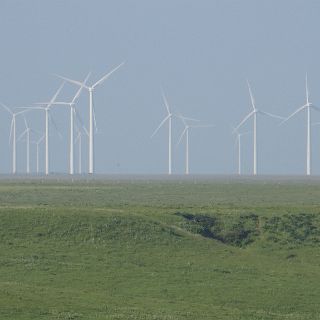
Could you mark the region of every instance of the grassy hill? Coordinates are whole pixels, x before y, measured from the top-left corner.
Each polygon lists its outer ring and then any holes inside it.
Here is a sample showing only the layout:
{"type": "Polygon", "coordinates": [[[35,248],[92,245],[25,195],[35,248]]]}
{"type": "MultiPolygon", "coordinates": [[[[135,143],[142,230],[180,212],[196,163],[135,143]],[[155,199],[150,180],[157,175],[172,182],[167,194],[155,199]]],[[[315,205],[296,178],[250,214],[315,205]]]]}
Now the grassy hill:
{"type": "Polygon", "coordinates": [[[320,319],[319,295],[320,265],[319,243],[320,239],[320,182],[316,181],[256,180],[225,180],[216,181],[202,180],[190,181],[75,181],[1,181],[0,187],[0,319],[205,319],[320,319]]]}

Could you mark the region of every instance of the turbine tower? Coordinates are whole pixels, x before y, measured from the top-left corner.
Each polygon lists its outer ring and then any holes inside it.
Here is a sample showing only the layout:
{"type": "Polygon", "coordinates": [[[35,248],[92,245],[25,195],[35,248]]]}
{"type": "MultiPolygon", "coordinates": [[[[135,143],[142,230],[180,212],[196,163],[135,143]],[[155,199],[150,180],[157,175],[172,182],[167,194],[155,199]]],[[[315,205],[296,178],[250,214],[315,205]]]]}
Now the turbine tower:
{"type": "Polygon", "coordinates": [[[0,104],[12,117],[10,130],[9,143],[10,143],[12,137],[12,173],[15,174],[16,174],[16,145],[17,141],[16,136],[16,117],[28,111],[27,109],[23,108],[25,110],[14,112],[8,107],[5,104],[1,103],[0,104]]]}
{"type": "Polygon", "coordinates": [[[164,93],[162,93],[163,98],[165,106],[167,111],[167,115],[156,129],[151,136],[152,139],[155,135],[164,124],[168,121],[168,174],[171,175],[172,173],[172,120],[173,116],[175,116],[171,111],[166,97],[164,93]]]}
{"type": "Polygon", "coordinates": [[[81,175],[82,173],[82,134],[81,130],[77,127],[77,135],[75,141],[75,143],[78,143],[78,174],[81,175]]]}
{"type": "Polygon", "coordinates": [[[239,130],[240,127],[248,120],[252,117],[253,117],[253,175],[257,175],[258,171],[257,164],[258,161],[257,156],[257,126],[258,114],[268,116],[274,118],[283,120],[284,118],[280,116],[276,115],[263,111],[257,109],[255,104],[255,100],[252,93],[251,87],[248,81],[247,82],[248,88],[252,107],[253,109],[239,124],[236,128],[235,130],[239,130]]]}
{"type": "Polygon", "coordinates": [[[108,73],[106,74],[96,82],[93,85],[89,86],[82,82],[71,79],[57,75],[59,77],[69,82],[79,86],[83,87],[88,90],[89,94],[89,174],[93,174],[95,172],[94,167],[94,134],[93,130],[94,126],[94,110],[93,93],[96,87],[101,84],[118,69],[125,64],[124,63],[123,61],[122,63],[108,73]]]}
{"type": "Polygon", "coordinates": [[[305,82],[306,98],[306,103],[295,111],[288,117],[284,120],[283,120],[281,124],[285,123],[286,122],[291,118],[298,113],[303,110],[307,110],[307,141],[306,160],[306,173],[308,176],[311,175],[311,158],[312,154],[311,145],[311,109],[313,109],[317,111],[320,111],[319,107],[316,106],[311,103],[309,99],[308,79],[306,74],[305,82]]]}

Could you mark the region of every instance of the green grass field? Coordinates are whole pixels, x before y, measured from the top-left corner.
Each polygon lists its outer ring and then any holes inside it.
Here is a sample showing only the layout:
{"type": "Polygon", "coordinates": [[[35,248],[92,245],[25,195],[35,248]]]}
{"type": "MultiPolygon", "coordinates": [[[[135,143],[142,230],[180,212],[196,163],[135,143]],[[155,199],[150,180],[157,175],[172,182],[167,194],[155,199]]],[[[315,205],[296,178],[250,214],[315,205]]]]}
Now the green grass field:
{"type": "Polygon", "coordinates": [[[29,180],[0,180],[0,320],[70,319],[241,319],[320,319],[320,249],[320,180],[270,179],[266,180],[221,178],[216,180],[137,180],[57,181],[29,180]]]}

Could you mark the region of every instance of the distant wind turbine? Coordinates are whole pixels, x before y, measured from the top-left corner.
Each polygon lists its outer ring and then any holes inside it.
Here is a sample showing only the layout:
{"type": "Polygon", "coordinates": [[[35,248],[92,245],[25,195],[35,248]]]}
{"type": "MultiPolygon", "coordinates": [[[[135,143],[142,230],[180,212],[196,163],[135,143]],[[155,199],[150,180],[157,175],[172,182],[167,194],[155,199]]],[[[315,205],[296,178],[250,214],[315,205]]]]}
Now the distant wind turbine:
{"type": "Polygon", "coordinates": [[[257,176],[257,116],[258,114],[268,116],[274,118],[283,120],[284,118],[280,116],[276,115],[263,111],[257,109],[255,103],[255,102],[249,82],[247,81],[248,88],[251,102],[253,110],[242,120],[236,128],[237,131],[247,120],[249,120],[252,116],[253,118],[253,169],[253,174],[257,176]]]}
{"type": "Polygon", "coordinates": [[[189,175],[189,130],[192,128],[201,128],[214,127],[214,125],[189,125],[186,120],[196,121],[200,121],[198,120],[189,118],[179,115],[179,117],[182,121],[184,125],[184,129],[179,139],[177,144],[180,144],[184,136],[187,138],[185,138],[186,144],[185,164],[185,174],[189,175]]]}
{"type": "Polygon", "coordinates": [[[49,118],[53,124],[58,132],[60,136],[61,136],[53,119],[51,115],[50,114],[51,108],[56,99],[63,87],[65,83],[63,82],[61,86],[58,89],[48,104],[47,103],[45,107],[30,107],[29,109],[37,110],[41,110],[45,111],[45,174],[48,175],[49,173],[49,118]]]}
{"type": "MultiPolygon", "coordinates": [[[[69,174],[74,174],[74,116],[76,116],[78,120],[78,122],[79,120],[84,128],[82,121],[76,111],[76,101],[79,97],[81,93],[82,90],[86,84],[87,81],[90,75],[90,73],[89,73],[80,87],[73,98],[70,102],[59,102],[55,101],[50,105],[57,105],[70,107],[70,127],[69,158],[69,174]]],[[[36,103],[42,105],[43,105],[51,103],[49,102],[46,102],[42,103],[36,103]]]]}
{"type": "Polygon", "coordinates": [[[24,120],[25,128],[26,128],[21,134],[18,139],[19,142],[25,135],[26,139],[26,170],[27,174],[30,174],[30,135],[33,131],[33,133],[38,133],[38,132],[30,128],[28,125],[26,118],[24,116],[24,120]]]}
{"type": "Polygon", "coordinates": [[[31,143],[36,145],[36,173],[39,174],[39,151],[41,143],[44,141],[45,137],[45,135],[43,135],[36,141],[31,141],[31,143]]]}
{"type": "Polygon", "coordinates": [[[23,108],[24,110],[16,112],[14,112],[8,107],[5,104],[1,103],[0,104],[7,112],[11,114],[12,118],[11,123],[10,133],[9,140],[9,144],[11,140],[12,137],[12,173],[15,174],[16,174],[16,141],[17,143],[16,134],[16,117],[28,111],[26,108],[23,108]]]}
{"type": "Polygon", "coordinates": [[[298,113],[303,110],[307,110],[307,140],[306,167],[306,171],[307,175],[311,175],[311,158],[312,154],[311,145],[311,109],[313,109],[317,111],[320,111],[319,107],[316,106],[311,103],[309,99],[308,81],[307,74],[306,75],[305,81],[306,99],[306,103],[295,111],[288,117],[284,120],[283,120],[281,124],[285,123],[286,122],[291,118],[298,113]]]}
{"type": "Polygon", "coordinates": [[[241,149],[242,145],[241,144],[242,136],[243,136],[249,133],[249,132],[240,133],[235,127],[232,132],[236,134],[236,142],[238,149],[238,175],[241,175],[242,173],[241,153],[241,149]]]}
{"type": "Polygon", "coordinates": [[[89,173],[92,174],[94,173],[94,134],[93,130],[94,126],[94,112],[93,97],[93,93],[96,87],[101,84],[118,69],[122,66],[123,66],[125,62],[122,62],[122,63],[105,75],[96,82],[93,85],[89,86],[82,82],[74,80],[64,77],[57,75],[59,77],[69,82],[84,88],[88,90],[89,94],[89,173]]]}
{"type": "Polygon", "coordinates": [[[168,121],[168,167],[168,174],[171,175],[172,173],[172,120],[173,116],[175,116],[171,111],[166,97],[164,93],[162,93],[163,98],[165,106],[167,111],[167,115],[160,124],[151,136],[152,139],[155,135],[164,124],[168,121]]]}

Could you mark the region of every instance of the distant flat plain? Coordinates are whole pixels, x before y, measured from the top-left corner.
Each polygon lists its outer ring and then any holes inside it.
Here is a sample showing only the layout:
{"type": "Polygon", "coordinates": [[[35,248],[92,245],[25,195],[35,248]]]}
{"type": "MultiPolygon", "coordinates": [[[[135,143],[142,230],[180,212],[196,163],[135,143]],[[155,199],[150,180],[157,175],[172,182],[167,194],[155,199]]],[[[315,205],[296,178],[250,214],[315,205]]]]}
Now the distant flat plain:
{"type": "Polygon", "coordinates": [[[0,319],[320,319],[319,295],[320,267],[320,177],[307,178],[300,176],[265,176],[257,177],[215,176],[117,175],[75,176],[54,175],[47,177],[3,176],[0,182],[0,319]]]}

